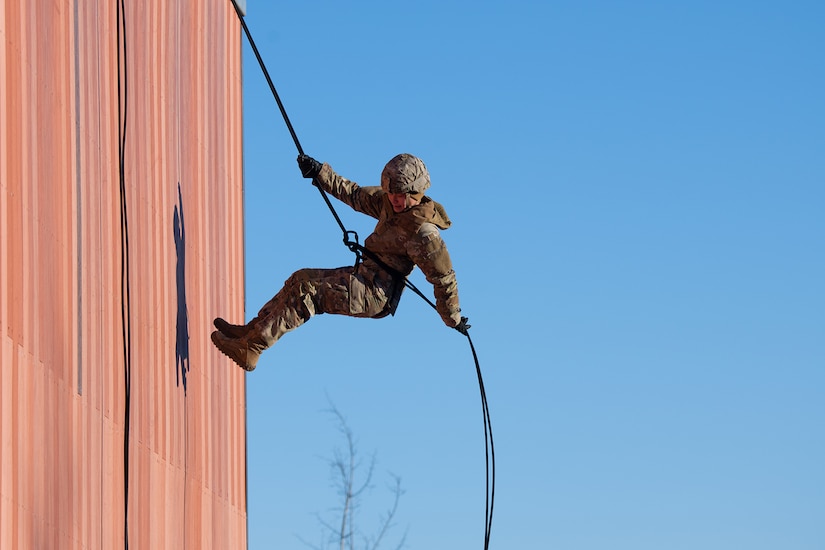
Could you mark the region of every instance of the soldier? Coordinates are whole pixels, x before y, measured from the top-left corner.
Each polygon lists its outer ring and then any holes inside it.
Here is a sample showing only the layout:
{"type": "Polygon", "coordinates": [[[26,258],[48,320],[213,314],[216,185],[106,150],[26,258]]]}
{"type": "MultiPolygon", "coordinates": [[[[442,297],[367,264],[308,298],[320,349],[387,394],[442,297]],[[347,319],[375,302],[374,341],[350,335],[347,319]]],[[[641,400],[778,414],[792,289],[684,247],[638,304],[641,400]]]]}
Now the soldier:
{"type": "Polygon", "coordinates": [[[248,372],[254,370],[261,353],[272,345],[284,334],[296,328],[317,314],[328,313],[371,318],[381,318],[394,313],[405,285],[404,279],[417,264],[434,288],[437,310],[446,325],[466,334],[470,326],[460,312],[456,276],[445,244],[438,231],[452,225],[443,207],[423,194],[430,186],[429,174],[422,160],[410,154],[399,154],[389,161],[383,169],[380,187],[363,187],[335,173],[330,166],[305,155],[299,155],[297,160],[303,176],[357,211],[378,219],[378,223],[364,244],[368,252],[363,262],[355,266],[332,269],[302,269],[294,273],[275,296],[261,308],[257,316],[245,325],[235,325],[216,317],[212,341],[219,350],[248,372]]]}

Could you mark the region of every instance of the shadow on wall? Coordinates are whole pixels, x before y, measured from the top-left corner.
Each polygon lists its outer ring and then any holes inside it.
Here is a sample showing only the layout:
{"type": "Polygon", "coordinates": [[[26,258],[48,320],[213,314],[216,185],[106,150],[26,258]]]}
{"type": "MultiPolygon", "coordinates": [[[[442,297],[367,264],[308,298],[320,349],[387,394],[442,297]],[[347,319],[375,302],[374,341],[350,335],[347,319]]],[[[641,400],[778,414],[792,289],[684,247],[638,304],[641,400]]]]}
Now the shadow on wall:
{"type": "Polygon", "coordinates": [[[177,261],[176,266],[177,307],[176,322],[176,382],[178,386],[182,385],[185,395],[187,387],[187,376],[189,369],[189,337],[187,303],[186,299],[185,252],[185,227],[180,183],[178,183],[178,204],[174,207],[173,228],[177,261]]]}

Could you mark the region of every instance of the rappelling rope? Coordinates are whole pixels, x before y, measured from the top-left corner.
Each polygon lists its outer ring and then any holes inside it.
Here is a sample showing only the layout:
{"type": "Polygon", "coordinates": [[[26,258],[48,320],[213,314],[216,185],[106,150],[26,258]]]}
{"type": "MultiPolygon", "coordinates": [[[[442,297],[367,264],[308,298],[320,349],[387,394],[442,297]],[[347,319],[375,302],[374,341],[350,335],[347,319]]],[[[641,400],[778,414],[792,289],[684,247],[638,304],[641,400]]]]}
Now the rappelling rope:
{"type": "MultiPolygon", "coordinates": [[[[465,330],[461,332],[467,337],[474,359],[481,398],[484,421],[485,448],[486,489],[484,549],[488,550],[489,546],[495,495],[495,454],[489,409],[478,357],[469,332],[465,330]]],[[[418,295],[437,311],[436,305],[425,295],[402,273],[386,264],[373,252],[359,243],[357,233],[346,228],[325,191],[320,186],[315,185],[341,230],[344,243],[356,256],[356,265],[364,255],[373,261],[380,267],[395,277],[403,279],[405,285],[418,295]]],[[[235,1],[231,0],[244,32],[267,82],[299,154],[304,156],[304,151],[253,38],[245,22],[245,17],[235,1]]]]}
{"type": "Polygon", "coordinates": [[[124,363],[124,439],[123,443],[124,507],[124,549],[129,550],[129,494],[131,403],[131,295],[129,278],[130,266],[130,255],[127,194],[125,174],[126,137],[127,121],[128,91],[128,78],[126,24],[125,4],[123,0],[116,0],[116,28],[118,113],[118,161],[121,233],[121,311],[124,363]]]}

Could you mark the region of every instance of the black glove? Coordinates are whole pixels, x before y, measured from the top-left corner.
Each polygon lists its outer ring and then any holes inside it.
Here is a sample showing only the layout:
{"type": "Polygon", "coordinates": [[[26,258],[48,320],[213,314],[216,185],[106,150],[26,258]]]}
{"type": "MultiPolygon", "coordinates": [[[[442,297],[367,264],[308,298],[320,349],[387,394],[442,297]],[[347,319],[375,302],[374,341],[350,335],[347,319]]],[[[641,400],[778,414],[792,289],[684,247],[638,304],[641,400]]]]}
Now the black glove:
{"type": "Polygon", "coordinates": [[[468,323],[468,317],[461,317],[460,322],[454,328],[462,334],[466,336],[468,335],[468,332],[471,327],[468,323]]]}
{"type": "Polygon", "coordinates": [[[304,178],[314,179],[318,174],[322,168],[322,164],[313,158],[304,154],[300,154],[297,158],[298,165],[304,178]]]}

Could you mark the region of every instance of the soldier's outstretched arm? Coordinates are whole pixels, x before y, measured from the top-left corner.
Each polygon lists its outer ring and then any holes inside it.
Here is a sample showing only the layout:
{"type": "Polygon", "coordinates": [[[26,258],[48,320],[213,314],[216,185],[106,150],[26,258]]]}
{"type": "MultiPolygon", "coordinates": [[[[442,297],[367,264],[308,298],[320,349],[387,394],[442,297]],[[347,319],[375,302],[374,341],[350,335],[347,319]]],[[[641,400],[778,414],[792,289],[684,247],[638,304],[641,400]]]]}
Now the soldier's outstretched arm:
{"type": "Polygon", "coordinates": [[[355,210],[375,218],[379,217],[383,202],[381,194],[373,192],[381,188],[361,187],[356,183],[337,174],[329,164],[320,162],[306,155],[298,155],[298,164],[304,178],[313,178],[313,184],[346,204],[355,210]]]}
{"type": "Polygon", "coordinates": [[[433,285],[437,311],[446,325],[452,328],[458,327],[461,322],[457,280],[447,248],[436,226],[428,223],[421,226],[415,239],[411,240],[407,246],[407,251],[411,258],[424,274],[428,282],[433,285]]]}

